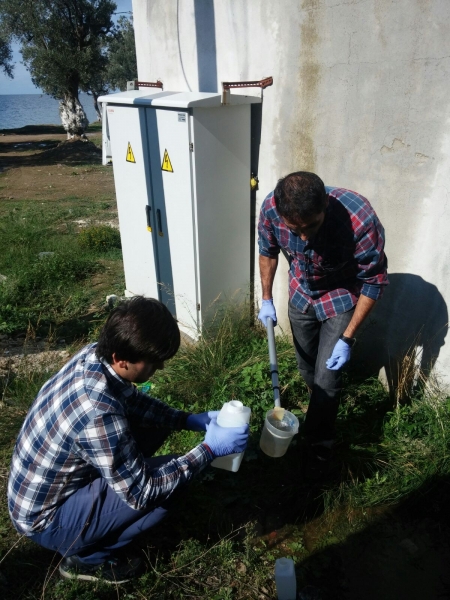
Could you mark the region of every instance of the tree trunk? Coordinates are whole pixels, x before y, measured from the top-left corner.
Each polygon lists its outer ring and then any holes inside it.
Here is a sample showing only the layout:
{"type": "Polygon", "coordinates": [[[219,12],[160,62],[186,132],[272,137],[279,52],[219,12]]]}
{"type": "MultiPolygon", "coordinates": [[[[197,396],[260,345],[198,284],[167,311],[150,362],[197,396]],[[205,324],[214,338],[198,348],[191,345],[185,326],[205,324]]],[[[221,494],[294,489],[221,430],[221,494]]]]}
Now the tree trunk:
{"type": "Polygon", "coordinates": [[[102,112],[99,107],[98,104],[98,97],[102,94],[100,94],[93,91],[92,92],[94,106],[98,119],[98,121],[102,121],[102,112]]]}
{"type": "Polygon", "coordinates": [[[67,138],[70,139],[74,137],[85,137],[84,133],[89,123],[84,110],[78,98],[74,94],[67,93],[60,102],[59,109],[62,124],[67,133],[67,138]]]}

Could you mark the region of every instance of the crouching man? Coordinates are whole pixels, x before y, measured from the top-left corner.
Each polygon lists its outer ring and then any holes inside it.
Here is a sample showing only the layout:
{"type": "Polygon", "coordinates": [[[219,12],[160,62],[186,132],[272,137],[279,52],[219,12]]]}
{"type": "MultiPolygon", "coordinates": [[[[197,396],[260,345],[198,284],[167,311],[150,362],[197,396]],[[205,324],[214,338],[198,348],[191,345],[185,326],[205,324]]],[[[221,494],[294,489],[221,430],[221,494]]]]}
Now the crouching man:
{"type": "Polygon", "coordinates": [[[99,578],[116,583],[125,582],[136,573],[141,560],[118,558],[117,551],[154,526],[167,514],[168,499],[216,457],[242,451],[247,443],[248,427],[222,428],[217,425],[216,412],[191,414],[171,408],[163,402],[142,393],[132,383],[144,383],[177,352],[180,344],[180,333],[176,322],[166,307],[154,299],[136,297],[121,304],[111,312],[98,341],[85,347],[41,388],[25,420],[14,449],[8,487],[9,512],[15,528],[40,545],[61,554],[60,572],[63,577],[90,580],[99,578]],[[171,432],[182,429],[206,432],[204,441],[183,456],[152,456],[171,432]]]}

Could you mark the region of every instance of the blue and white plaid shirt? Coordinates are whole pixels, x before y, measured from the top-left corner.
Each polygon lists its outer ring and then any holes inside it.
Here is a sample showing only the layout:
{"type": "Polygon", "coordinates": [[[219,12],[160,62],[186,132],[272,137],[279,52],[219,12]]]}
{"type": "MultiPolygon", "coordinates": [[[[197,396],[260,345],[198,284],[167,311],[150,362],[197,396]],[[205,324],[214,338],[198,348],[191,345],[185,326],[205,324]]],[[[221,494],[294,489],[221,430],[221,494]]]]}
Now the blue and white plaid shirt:
{"type": "Polygon", "coordinates": [[[182,457],[172,460],[158,469],[149,469],[131,434],[128,418],[138,417],[142,425],[163,426],[177,431],[184,428],[187,414],[141,392],[129,382],[118,376],[108,363],[96,359],[94,343],[85,347],[42,387],[29,411],[18,437],[13,454],[8,487],[9,512],[14,525],[19,532],[31,535],[46,528],[57,510],[69,496],[99,476],[133,509],[144,509],[169,497],[176,488],[190,480],[202,467],[214,458],[202,443],[182,457]]]}

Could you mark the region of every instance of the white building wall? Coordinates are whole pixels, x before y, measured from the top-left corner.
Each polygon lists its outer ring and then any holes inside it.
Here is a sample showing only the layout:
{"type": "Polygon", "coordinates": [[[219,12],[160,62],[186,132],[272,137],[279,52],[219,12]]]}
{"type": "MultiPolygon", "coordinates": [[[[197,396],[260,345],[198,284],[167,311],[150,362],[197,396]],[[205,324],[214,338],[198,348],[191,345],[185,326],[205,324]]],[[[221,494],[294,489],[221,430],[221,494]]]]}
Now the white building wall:
{"type": "MultiPolygon", "coordinates": [[[[139,79],[147,81],[163,80],[165,90],[217,91],[221,81],[259,79],[272,74],[275,84],[264,92],[257,201],[257,208],[280,176],[296,170],[314,170],[327,184],[350,188],[368,197],[385,227],[391,285],[364,328],[356,356],[378,368],[386,367],[391,359],[405,352],[411,343],[423,349],[423,365],[438,354],[437,370],[450,386],[450,348],[445,342],[448,321],[450,241],[449,204],[450,194],[450,0],[183,0],[133,0],[139,79]]],[[[274,296],[282,327],[287,329],[287,266],[283,258],[277,273],[274,296]]]]}

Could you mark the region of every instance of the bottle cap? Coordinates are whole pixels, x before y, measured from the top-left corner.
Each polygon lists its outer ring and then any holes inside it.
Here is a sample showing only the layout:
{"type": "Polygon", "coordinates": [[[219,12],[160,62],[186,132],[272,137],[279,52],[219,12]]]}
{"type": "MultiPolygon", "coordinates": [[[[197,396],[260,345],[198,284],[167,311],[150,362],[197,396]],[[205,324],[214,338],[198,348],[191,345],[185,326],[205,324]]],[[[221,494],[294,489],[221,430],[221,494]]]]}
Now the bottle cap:
{"type": "Polygon", "coordinates": [[[228,404],[228,408],[229,412],[237,413],[238,412],[242,412],[243,408],[243,404],[241,401],[237,400],[231,400],[228,404]]]}
{"type": "Polygon", "coordinates": [[[276,567],[278,571],[285,571],[290,569],[293,562],[292,560],[284,557],[283,558],[277,559],[276,562],[276,567]]]}

